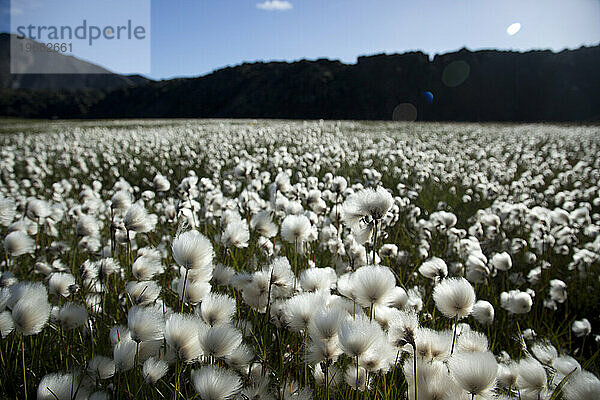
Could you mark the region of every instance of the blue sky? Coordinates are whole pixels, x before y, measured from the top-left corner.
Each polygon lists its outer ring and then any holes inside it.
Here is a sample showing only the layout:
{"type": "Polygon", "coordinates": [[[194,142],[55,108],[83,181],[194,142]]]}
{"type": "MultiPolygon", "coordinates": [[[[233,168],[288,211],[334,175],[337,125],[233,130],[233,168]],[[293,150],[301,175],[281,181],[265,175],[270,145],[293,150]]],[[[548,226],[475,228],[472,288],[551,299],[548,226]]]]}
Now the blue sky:
{"type": "MultiPolygon", "coordinates": [[[[151,77],[156,79],[200,75],[225,66],[239,64],[245,61],[291,60],[324,58],[337,59],[351,63],[360,55],[421,50],[432,55],[467,47],[471,49],[491,48],[524,50],[533,49],[548,49],[559,50],[600,43],[600,0],[321,0],[186,0],[151,0],[151,77]],[[507,34],[506,27],[515,22],[521,23],[521,30],[513,36],[507,34]]],[[[1,11],[0,31],[10,31],[9,7],[10,0],[0,0],[1,11]]]]}

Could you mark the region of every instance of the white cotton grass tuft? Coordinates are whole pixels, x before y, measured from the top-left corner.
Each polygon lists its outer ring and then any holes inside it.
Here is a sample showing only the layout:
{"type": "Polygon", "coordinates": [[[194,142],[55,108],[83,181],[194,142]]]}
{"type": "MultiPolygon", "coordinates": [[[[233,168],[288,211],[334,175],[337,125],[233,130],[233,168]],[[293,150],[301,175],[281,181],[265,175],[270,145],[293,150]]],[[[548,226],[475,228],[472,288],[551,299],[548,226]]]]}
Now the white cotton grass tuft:
{"type": "Polygon", "coordinates": [[[429,279],[441,279],[445,278],[448,274],[448,269],[447,265],[445,261],[437,257],[432,257],[424,262],[419,268],[419,273],[425,277],[429,279]]]}
{"type": "Polygon", "coordinates": [[[111,343],[112,346],[114,346],[119,342],[123,340],[132,340],[129,331],[128,327],[123,325],[116,325],[111,328],[109,332],[109,336],[111,343]]]}
{"type": "Polygon", "coordinates": [[[170,190],[171,185],[169,181],[166,177],[159,173],[157,173],[153,179],[153,183],[154,187],[157,192],[166,192],[170,190]]]}
{"type": "Polygon", "coordinates": [[[516,314],[523,314],[528,313],[531,309],[533,304],[533,300],[531,296],[528,292],[524,292],[517,289],[515,290],[511,290],[508,292],[502,292],[500,295],[500,301],[501,307],[507,310],[511,313],[516,314]]]}
{"type": "Polygon", "coordinates": [[[517,387],[521,390],[522,394],[528,397],[537,397],[545,391],[547,387],[547,376],[545,370],[540,362],[531,357],[527,357],[520,360],[517,365],[518,374],[516,383],[517,387]]]}
{"type": "Polygon", "coordinates": [[[402,347],[406,344],[414,345],[415,335],[420,326],[419,325],[419,318],[417,314],[414,310],[402,310],[389,322],[388,331],[388,337],[392,345],[398,348],[402,347]]]}
{"type": "Polygon", "coordinates": [[[460,333],[456,340],[456,348],[459,353],[474,352],[479,352],[483,353],[488,351],[488,340],[485,334],[479,332],[473,331],[468,331],[460,333]]]}
{"type": "Polygon", "coordinates": [[[97,220],[93,216],[89,215],[83,215],[78,221],[76,225],[76,232],[77,236],[89,236],[94,237],[98,236],[99,232],[99,226],[97,220]]]}
{"type": "Polygon", "coordinates": [[[278,228],[276,224],[272,220],[271,211],[267,210],[264,210],[253,216],[250,222],[250,228],[255,231],[260,235],[266,238],[271,238],[277,234],[278,228]]]}
{"type": "Polygon", "coordinates": [[[376,190],[369,188],[358,191],[348,197],[342,206],[342,219],[346,225],[353,229],[357,228],[364,217],[369,216],[374,220],[379,220],[383,218],[391,208],[393,204],[393,198],[389,192],[384,188],[380,186],[376,190]]]}
{"type": "Polygon", "coordinates": [[[358,367],[358,373],[355,365],[350,364],[346,370],[344,377],[346,383],[352,388],[359,391],[363,392],[370,387],[369,386],[367,380],[367,375],[366,370],[362,367],[358,367]]]}
{"type": "Polygon", "coordinates": [[[304,291],[311,292],[324,289],[329,290],[333,286],[337,279],[335,271],[329,267],[324,268],[308,268],[301,272],[299,279],[300,285],[304,291]]]}
{"type": "Polygon", "coordinates": [[[339,308],[324,307],[315,313],[309,325],[309,330],[311,338],[323,341],[329,341],[337,338],[339,327],[341,323],[348,315],[346,311],[339,308]]]}
{"type": "Polygon", "coordinates": [[[418,399],[444,399],[453,400],[457,399],[464,400],[469,400],[471,396],[467,397],[465,392],[457,385],[449,375],[446,365],[440,361],[423,361],[417,358],[416,363],[412,357],[406,359],[402,365],[408,386],[408,400],[415,400],[415,381],[418,389],[418,399]],[[416,364],[416,380],[414,368],[416,364]]]}
{"type": "Polygon", "coordinates": [[[585,318],[582,318],[584,319],[574,321],[572,325],[572,331],[576,337],[582,337],[586,336],[590,334],[592,329],[589,320],[585,318]]]}
{"type": "Polygon", "coordinates": [[[141,281],[147,281],[152,279],[156,276],[164,272],[164,268],[161,261],[160,256],[153,253],[149,253],[141,256],[137,258],[134,262],[132,266],[132,270],[133,276],[137,279],[141,281]]]}
{"type": "Polygon", "coordinates": [[[33,221],[39,222],[43,222],[43,219],[49,216],[51,212],[49,205],[46,201],[38,199],[33,199],[27,203],[26,209],[26,213],[27,217],[33,221]]]}
{"type": "Polygon", "coordinates": [[[572,373],[582,370],[579,362],[572,357],[564,355],[555,358],[552,362],[552,367],[555,371],[553,378],[553,383],[556,384],[560,383],[564,377],[572,373]]]}
{"type": "Polygon", "coordinates": [[[473,305],[472,315],[474,319],[478,322],[483,325],[489,325],[493,322],[494,318],[495,311],[493,305],[487,301],[483,300],[479,300],[473,305]]]}
{"type": "Polygon", "coordinates": [[[235,349],[235,350],[225,357],[225,361],[229,367],[243,373],[248,371],[247,369],[251,362],[254,358],[254,354],[251,347],[243,343],[235,349]]]}
{"type": "Polygon", "coordinates": [[[157,218],[156,215],[148,214],[145,208],[138,204],[133,204],[128,210],[124,217],[123,222],[127,231],[142,233],[150,232],[153,229],[157,222],[157,218]]]}
{"type": "Polygon", "coordinates": [[[135,341],[128,338],[127,339],[123,339],[116,343],[113,349],[113,357],[117,371],[128,371],[134,367],[135,361],[136,351],[138,351],[138,346],[135,341]]]}
{"type": "Polygon", "coordinates": [[[350,357],[359,357],[367,351],[379,340],[384,340],[384,335],[378,323],[370,321],[366,316],[358,315],[354,319],[348,318],[341,322],[338,331],[338,336],[342,350],[350,357]]]}
{"type": "Polygon", "coordinates": [[[111,378],[115,373],[116,368],[115,364],[113,360],[107,357],[96,355],[89,361],[87,369],[91,376],[93,378],[102,380],[111,378]]]}
{"type": "Polygon", "coordinates": [[[191,373],[192,382],[196,391],[202,400],[224,400],[229,399],[236,395],[242,388],[242,383],[240,377],[233,372],[221,367],[213,366],[204,366],[197,370],[193,370],[191,373]]]}
{"type": "Polygon", "coordinates": [[[435,286],[433,293],[433,297],[436,306],[445,317],[452,318],[460,319],[464,318],[470,314],[473,308],[475,301],[475,292],[472,285],[464,278],[449,278],[442,281],[435,286]]]}
{"type": "Polygon", "coordinates": [[[219,263],[214,266],[214,270],[213,270],[211,283],[216,286],[220,286],[229,285],[233,276],[235,275],[235,271],[232,267],[219,263]]]}
{"type": "Polygon", "coordinates": [[[125,229],[131,232],[135,232],[142,233],[150,232],[154,227],[158,221],[156,215],[148,213],[144,207],[138,204],[133,204],[127,211],[123,220],[124,225],[125,223],[125,229]]]}
{"type": "Polygon", "coordinates": [[[541,341],[537,342],[530,346],[530,349],[533,354],[542,364],[547,365],[551,365],[554,359],[558,358],[558,351],[549,341],[545,340],[546,341],[541,341]]]}
{"type": "Polygon", "coordinates": [[[127,211],[131,205],[132,201],[130,193],[124,190],[119,190],[112,196],[111,201],[111,208],[116,211],[123,213],[127,211]]]}
{"type": "Polygon", "coordinates": [[[200,306],[200,313],[204,322],[211,326],[227,324],[231,322],[236,311],[236,304],[235,299],[226,295],[215,293],[210,293],[204,297],[200,306]]]}
{"type": "MultiPolygon", "coordinates": [[[[172,288],[183,301],[187,304],[198,304],[211,292],[211,285],[204,281],[191,280],[189,276],[186,283],[185,276],[182,276],[173,280],[172,284],[172,288]]],[[[187,270],[190,271],[199,271],[197,270],[187,270]]]]}
{"type": "Polygon", "coordinates": [[[486,395],[495,383],[498,366],[494,356],[488,352],[471,352],[467,353],[459,353],[450,358],[448,362],[450,373],[460,387],[473,396],[486,395]]]}
{"type": "Polygon", "coordinates": [[[7,198],[0,198],[0,226],[8,227],[14,219],[16,215],[16,205],[13,199],[7,198]]]}
{"type": "Polygon", "coordinates": [[[286,322],[287,322],[290,329],[296,332],[301,332],[306,330],[319,306],[323,302],[322,293],[317,293],[308,292],[304,293],[301,293],[287,300],[283,307],[286,322]]]}
{"type": "Polygon", "coordinates": [[[376,304],[384,304],[388,298],[388,294],[395,286],[395,277],[392,271],[387,266],[362,266],[352,274],[352,278],[355,296],[358,303],[365,307],[370,307],[376,304]]]}
{"type": "Polygon", "coordinates": [[[139,282],[135,281],[131,281],[126,283],[126,289],[127,293],[133,304],[142,306],[146,306],[152,304],[157,300],[161,290],[161,288],[156,282],[152,281],[143,281],[139,282]]]}
{"type": "Polygon", "coordinates": [[[144,379],[148,384],[154,384],[160,379],[165,376],[168,371],[168,364],[166,361],[152,357],[150,357],[145,361],[143,365],[142,372],[144,379]]]}
{"type": "Polygon", "coordinates": [[[242,342],[242,334],[234,327],[230,325],[218,325],[209,328],[200,338],[200,343],[205,355],[217,358],[224,358],[231,354],[242,342]]]}
{"type": "Polygon", "coordinates": [[[593,373],[586,371],[582,371],[580,372],[575,372],[569,379],[564,386],[562,392],[565,400],[596,400],[600,398],[600,381],[593,373]]]}
{"type": "Polygon", "coordinates": [[[492,259],[492,264],[497,270],[502,271],[506,271],[512,268],[512,260],[510,256],[507,252],[501,252],[503,253],[498,253],[493,256],[492,259]]]}
{"type": "Polygon", "coordinates": [[[163,340],[165,324],[162,312],[154,308],[148,307],[134,306],[129,309],[127,321],[129,330],[132,340],[139,342],[158,340],[163,340]]]}
{"type": "Polygon", "coordinates": [[[199,269],[210,268],[214,256],[213,247],[209,240],[203,235],[195,230],[191,230],[180,234],[173,240],[172,248],[173,256],[177,264],[187,269],[199,269]]]}
{"type": "Polygon", "coordinates": [[[76,282],[74,276],[69,273],[63,272],[57,272],[52,274],[51,273],[48,283],[49,293],[59,295],[63,297],[68,297],[75,291],[72,289],[76,288],[76,282]]]}
{"type": "Polygon", "coordinates": [[[307,240],[308,240],[311,229],[311,224],[309,219],[304,215],[287,215],[284,219],[281,225],[281,235],[283,239],[289,243],[300,245],[307,240]]]}
{"type": "Polygon", "coordinates": [[[76,372],[71,372],[69,373],[53,373],[45,375],[41,380],[38,386],[37,393],[37,400],[83,400],[88,399],[91,391],[88,385],[85,381],[85,377],[76,372]]]}
{"type": "Polygon", "coordinates": [[[12,308],[11,313],[13,320],[15,331],[26,336],[37,334],[41,331],[46,324],[50,316],[51,307],[48,298],[46,289],[43,284],[26,282],[13,286],[7,305],[12,308]]]}
{"type": "Polygon", "coordinates": [[[4,239],[3,244],[4,250],[12,257],[17,257],[26,254],[33,253],[35,250],[35,241],[26,234],[20,231],[13,231],[7,235],[4,239]]]}
{"type": "Polygon", "coordinates": [[[247,222],[243,220],[238,221],[234,221],[228,224],[227,225],[221,237],[221,242],[225,247],[229,247],[242,248],[248,247],[250,236],[247,222]]]}
{"type": "Polygon", "coordinates": [[[7,337],[14,329],[14,324],[11,313],[8,311],[4,311],[0,312],[0,334],[2,338],[3,339],[7,337]]]}
{"type": "Polygon", "coordinates": [[[564,303],[567,299],[567,285],[564,281],[557,279],[552,279],[550,282],[550,296],[552,300],[558,303],[564,303]]]}
{"type": "Polygon", "coordinates": [[[165,325],[165,338],[168,345],[172,347],[174,351],[178,354],[179,358],[185,362],[190,363],[198,359],[203,353],[199,340],[199,332],[207,330],[207,328],[202,329],[201,323],[196,316],[174,313],[167,318],[165,325]]]}
{"type": "Polygon", "coordinates": [[[81,305],[68,302],[58,309],[58,311],[54,317],[59,324],[66,329],[73,329],[87,324],[88,316],[87,311],[85,307],[81,305]]]}

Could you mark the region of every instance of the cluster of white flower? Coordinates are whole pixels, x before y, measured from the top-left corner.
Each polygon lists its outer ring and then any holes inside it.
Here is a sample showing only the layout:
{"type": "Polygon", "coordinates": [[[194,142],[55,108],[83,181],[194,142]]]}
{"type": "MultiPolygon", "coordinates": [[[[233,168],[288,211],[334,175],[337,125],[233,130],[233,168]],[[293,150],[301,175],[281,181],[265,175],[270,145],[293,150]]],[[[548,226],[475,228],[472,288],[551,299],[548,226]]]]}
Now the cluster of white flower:
{"type": "Polygon", "coordinates": [[[0,137],[0,230],[3,239],[0,284],[1,390],[23,399],[36,387],[38,400],[130,398],[289,399],[369,397],[420,399],[600,399],[598,313],[600,294],[600,130],[593,127],[368,124],[349,122],[110,121],[51,125],[59,130],[38,135],[7,134],[0,137]]]}

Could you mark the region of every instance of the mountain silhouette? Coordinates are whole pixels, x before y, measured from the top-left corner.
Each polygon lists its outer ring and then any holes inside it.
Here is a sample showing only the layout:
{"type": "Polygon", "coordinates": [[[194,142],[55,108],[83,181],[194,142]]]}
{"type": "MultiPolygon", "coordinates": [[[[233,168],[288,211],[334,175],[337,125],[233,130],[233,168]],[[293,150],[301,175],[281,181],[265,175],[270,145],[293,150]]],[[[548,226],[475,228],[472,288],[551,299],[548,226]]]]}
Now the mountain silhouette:
{"type": "Polygon", "coordinates": [[[600,121],[600,46],[555,52],[547,50],[522,52],[490,50],[471,51],[466,49],[435,56],[432,60],[423,52],[359,57],[355,65],[324,59],[312,61],[247,63],[218,70],[204,76],[156,81],[110,74],[104,77],[106,84],[91,75],[83,75],[75,84],[55,76],[48,78],[51,83],[43,84],[44,76],[29,80],[21,76],[18,87],[8,88],[3,77],[0,93],[0,114],[6,116],[46,118],[169,118],[180,117],[333,119],[387,120],[395,119],[451,121],[600,121]]]}

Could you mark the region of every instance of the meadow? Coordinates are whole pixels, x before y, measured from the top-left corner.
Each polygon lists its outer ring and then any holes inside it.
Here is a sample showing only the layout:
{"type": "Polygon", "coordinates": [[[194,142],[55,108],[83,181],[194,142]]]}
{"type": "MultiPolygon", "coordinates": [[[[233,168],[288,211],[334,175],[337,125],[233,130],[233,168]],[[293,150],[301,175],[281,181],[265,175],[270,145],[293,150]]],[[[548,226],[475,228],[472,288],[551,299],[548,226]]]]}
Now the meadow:
{"type": "Polygon", "coordinates": [[[0,130],[0,273],[0,398],[35,399],[373,399],[450,400],[462,399],[583,400],[600,399],[600,157],[600,127],[590,126],[500,124],[229,120],[172,120],[48,121],[6,120],[0,130]]]}

